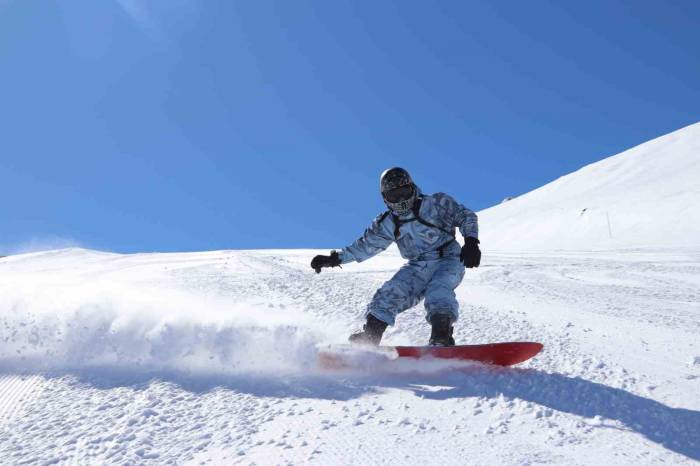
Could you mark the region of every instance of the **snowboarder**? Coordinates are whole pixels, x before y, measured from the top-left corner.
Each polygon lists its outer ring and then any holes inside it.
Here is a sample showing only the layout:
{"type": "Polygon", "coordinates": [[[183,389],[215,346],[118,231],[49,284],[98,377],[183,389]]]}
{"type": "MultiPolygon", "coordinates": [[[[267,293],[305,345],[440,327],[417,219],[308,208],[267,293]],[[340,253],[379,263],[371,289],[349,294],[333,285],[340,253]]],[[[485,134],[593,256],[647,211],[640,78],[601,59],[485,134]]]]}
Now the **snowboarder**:
{"type": "Polygon", "coordinates": [[[376,217],[372,224],[359,239],[340,251],[331,251],[330,255],[316,255],[311,262],[311,267],[318,273],[325,267],[334,267],[354,261],[361,262],[385,250],[395,240],[402,257],[408,261],[399,271],[376,292],[365,313],[366,321],[363,330],[350,336],[349,340],[354,343],[378,345],[388,325],[393,325],[398,314],[416,305],[424,298],[428,321],[432,327],[429,344],[435,346],[454,346],[453,323],[458,319],[458,305],[454,291],[464,277],[464,268],[479,267],[481,256],[479,247],[477,215],[445,193],[423,194],[404,168],[394,167],[383,172],[380,179],[380,192],[388,210],[376,217]],[[464,245],[460,248],[455,238],[455,227],[459,229],[464,238],[464,245]]]}

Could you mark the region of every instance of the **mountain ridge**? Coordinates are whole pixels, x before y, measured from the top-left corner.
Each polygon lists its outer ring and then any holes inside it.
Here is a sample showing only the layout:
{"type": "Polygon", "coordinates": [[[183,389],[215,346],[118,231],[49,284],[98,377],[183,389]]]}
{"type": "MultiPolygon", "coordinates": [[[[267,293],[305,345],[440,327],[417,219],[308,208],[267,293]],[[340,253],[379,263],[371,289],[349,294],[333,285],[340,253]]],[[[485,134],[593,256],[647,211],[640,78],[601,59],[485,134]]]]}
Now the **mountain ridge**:
{"type": "Polygon", "coordinates": [[[479,212],[483,244],[488,248],[510,250],[546,249],[569,250],[596,249],[615,249],[631,247],[700,247],[700,214],[693,208],[700,203],[700,123],[696,123],[568,173],[541,187],[505,202],[479,212]]]}

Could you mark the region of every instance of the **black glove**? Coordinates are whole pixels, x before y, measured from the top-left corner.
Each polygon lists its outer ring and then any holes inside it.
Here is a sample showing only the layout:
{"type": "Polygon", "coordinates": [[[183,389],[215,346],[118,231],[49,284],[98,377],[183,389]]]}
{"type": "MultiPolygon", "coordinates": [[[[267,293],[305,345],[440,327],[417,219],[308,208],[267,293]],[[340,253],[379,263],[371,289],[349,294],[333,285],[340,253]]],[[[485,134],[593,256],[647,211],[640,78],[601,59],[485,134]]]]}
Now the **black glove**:
{"type": "Polygon", "coordinates": [[[461,250],[460,259],[466,268],[472,268],[480,266],[481,252],[478,245],[480,243],[478,239],[473,237],[464,237],[464,245],[461,250]]]}
{"type": "Polygon", "coordinates": [[[322,268],[327,267],[333,267],[340,266],[341,262],[338,252],[332,250],[329,256],[325,255],[318,255],[313,258],[311,262],[311,267],[317,272],[315,273],[320,273],[322,268]]]}

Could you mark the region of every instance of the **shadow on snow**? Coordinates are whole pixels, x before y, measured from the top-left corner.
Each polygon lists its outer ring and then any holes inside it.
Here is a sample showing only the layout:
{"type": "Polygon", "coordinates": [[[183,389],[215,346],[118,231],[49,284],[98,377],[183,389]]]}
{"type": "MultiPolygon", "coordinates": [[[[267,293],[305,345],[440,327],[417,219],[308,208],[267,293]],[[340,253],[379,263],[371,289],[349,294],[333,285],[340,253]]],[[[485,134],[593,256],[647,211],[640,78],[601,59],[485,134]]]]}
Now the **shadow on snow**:
{"type": "Polygon", "coordinates": [[[424,398],[437,400],[450,398],[481,397],[493,398],[502,395],[508,398],[525,400],[562,412],[588,418],[597,416],[621,422],[625,427],[670,450],[696,460],[700,460],[700,412],[681,408],[673,408],[651,399],[636,395],[624,390],[574,377],[532,370],[510,369],[492,371],[487,375],[483,369],[473,376],[446,375],[440,383],[451,387],[436,391],[414,386],[409,388],[424,398]]]}

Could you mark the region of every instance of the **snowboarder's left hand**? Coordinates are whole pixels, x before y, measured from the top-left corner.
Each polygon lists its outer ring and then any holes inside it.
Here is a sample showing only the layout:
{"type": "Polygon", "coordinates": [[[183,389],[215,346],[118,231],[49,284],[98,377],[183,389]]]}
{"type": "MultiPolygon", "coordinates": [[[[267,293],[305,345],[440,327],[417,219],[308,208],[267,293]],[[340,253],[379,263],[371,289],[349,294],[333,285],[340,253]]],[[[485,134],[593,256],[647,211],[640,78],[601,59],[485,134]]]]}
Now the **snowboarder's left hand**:
{"type": "Polygon", "coordinates": [[[464,238],[464,245],[461,250],[460,259],[466,268],[472,268],[480,266],[481,252],[479,248],[479,239],[469,236],[464,238]]]}
{"type": "Polygon", "coordinates": [[[341,262],[338,252],[332,250],[330,255],[318,255],[313,258],[311,262],[311,267],[317,272],[315,273],[320,273],[322,268],[327,267],[333,267],[340,266],[341,262]]]}

